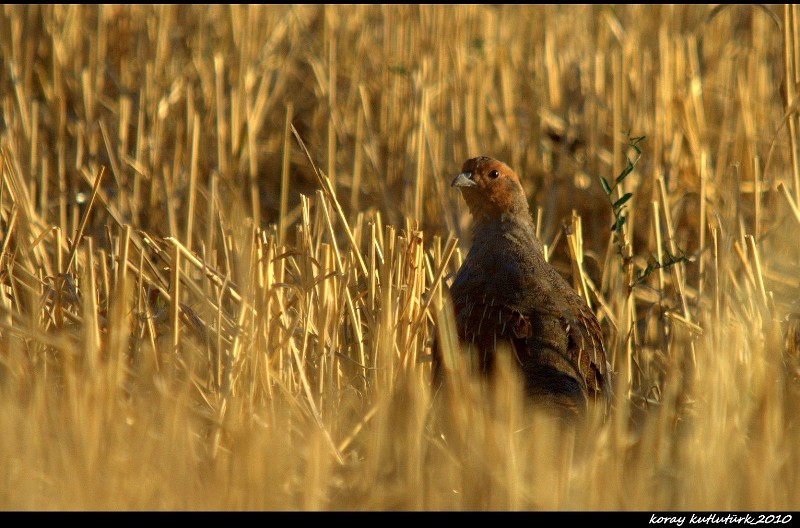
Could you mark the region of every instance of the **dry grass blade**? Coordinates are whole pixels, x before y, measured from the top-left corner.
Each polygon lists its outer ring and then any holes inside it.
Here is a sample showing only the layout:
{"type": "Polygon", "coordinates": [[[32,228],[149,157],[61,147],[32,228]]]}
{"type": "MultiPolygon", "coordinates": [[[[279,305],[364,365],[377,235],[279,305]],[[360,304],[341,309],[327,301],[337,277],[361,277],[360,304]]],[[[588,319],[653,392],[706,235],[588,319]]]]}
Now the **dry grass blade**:
{"type": "Polygon", "coordinates": [[[367,268],[356,243],[353,234],[329,180],[316,166],[299,134],[292,124],[291,129],[303,151],[317,178],[321,188],[333,205],[336,211],[338,216],[344,227],[345,232],[351,245],[351,250],[356,257],[364,277],[368,275],[367,268]]]}
{"type": "Polygon", "coordinates": [[[105,171],[105,167],[102,167],[94,183],[90,197],[74,239],[67,258],[66,266],[62,273],[69,273],[70,269],[73,265],[77,249],[83,238],[84,231],[85,231],[90,214],[99,190],[102,179],[105,171]]]}

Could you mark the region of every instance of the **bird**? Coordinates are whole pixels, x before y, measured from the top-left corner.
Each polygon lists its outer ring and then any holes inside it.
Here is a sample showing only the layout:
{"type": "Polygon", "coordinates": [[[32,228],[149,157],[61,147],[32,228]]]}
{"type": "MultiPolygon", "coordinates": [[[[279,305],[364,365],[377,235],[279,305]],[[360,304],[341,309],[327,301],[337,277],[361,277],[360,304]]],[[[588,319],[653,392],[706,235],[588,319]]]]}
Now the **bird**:
{"type": "MultiPolygon", "coordinates": [[[[487,156],[467,159],[451,185],[460,190],[472,216],[473,243],[453,281],[450,290],[461,347],[477,357],[477,365],[482,374],[491,374],[499,348],[509,345],[524,382],[525,393],[535,402],[572,416],[584,414],[590,405],[599,404],[607,413],[611,400],[610,367],[607,363],[601,327],[595,315],[584,300],[544,258],[543,247],[536,234],[525,193],[518,176],[507,164],[487,156]]],[[[434,367],[438,372],[441,352],[434,347],[434,367]]]]}

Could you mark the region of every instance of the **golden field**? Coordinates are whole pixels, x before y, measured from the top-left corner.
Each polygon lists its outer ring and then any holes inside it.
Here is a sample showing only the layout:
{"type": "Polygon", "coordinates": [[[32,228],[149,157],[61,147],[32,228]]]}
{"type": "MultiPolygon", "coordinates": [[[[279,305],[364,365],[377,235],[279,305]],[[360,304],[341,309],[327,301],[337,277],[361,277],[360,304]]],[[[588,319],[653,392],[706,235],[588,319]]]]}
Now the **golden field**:
{"type": "Polygon", "coordinates": [[[800,505],[800,139],[800,31],[796,6],[87,6],[5,5],[0,8],[0,493],[0,509],[427,510],[791,510],[800,505]],[[525,405],[512,369],[502,368],[494,385],[474,378],[457,350],[446,288],[469,247],[469,214],[450,182],[465,159],[479,154],[503,159],[520,173],[550,262],[591,302],[603,329],[616,389],[612,412],[565,427],[525,405]],[[430,387],[430,346],[436,331],[448,352],[454,380],[438,395],[430,387]],[[631,192],[616,230],[612,204],[631,192]],[[600,183],[624,176],[609,197],[600,183]]]}

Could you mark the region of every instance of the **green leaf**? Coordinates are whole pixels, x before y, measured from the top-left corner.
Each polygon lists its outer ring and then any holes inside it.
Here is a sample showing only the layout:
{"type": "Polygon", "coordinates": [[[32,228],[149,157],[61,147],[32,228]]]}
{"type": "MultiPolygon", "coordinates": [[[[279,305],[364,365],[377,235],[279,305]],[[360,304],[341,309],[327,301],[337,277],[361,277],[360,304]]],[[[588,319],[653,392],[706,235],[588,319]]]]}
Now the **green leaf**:
{"type": "Polygon", "coordinates": [[[632,171],[634,167],[634,165],[628,159],[628,164],[623,170],[617,178],[615,183],[618,184],[622,182],[632,171]]]}
{"type": "Polygon", "coordinates": [[[404,76],[409,74],[409,72],[408,68],[404,65],[400,64],[401,65],[393,65],[388,68],[389,72],[398,75],[404,76]]]}
{"type": "Polygon", "coordinates": [[[623,205],[632,197],[632,193],[629,192],[625,194],[613,204],[613,208],[616,210],[620,208],[623,205]]]}
{"type": "Polygon", "coordinates": [[[606,193],[606,194],[610,195],[612,191],[612,190],[607,180],[602,176],[600,176],[601,183],[603,188],[606,193]]]}

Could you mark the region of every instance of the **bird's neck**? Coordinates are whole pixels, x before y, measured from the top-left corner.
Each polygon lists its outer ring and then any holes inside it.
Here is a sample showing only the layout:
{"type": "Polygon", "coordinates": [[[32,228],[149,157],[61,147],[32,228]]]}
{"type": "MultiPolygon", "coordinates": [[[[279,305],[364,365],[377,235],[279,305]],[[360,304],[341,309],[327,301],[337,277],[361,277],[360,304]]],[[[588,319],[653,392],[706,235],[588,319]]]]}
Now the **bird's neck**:
{"type": "Polygon", "coordinates": [[[493,218],[485,216],[473,219],[473,245],[478,244],[484,247],[493,247],[502,252],[507,248],[517,253],[528,254],[529,251],[539,256],[543,255],[543,249],[541,243],[536,236],[533,220],[528,210],[517,212],[505,213],[493,218]]]}

